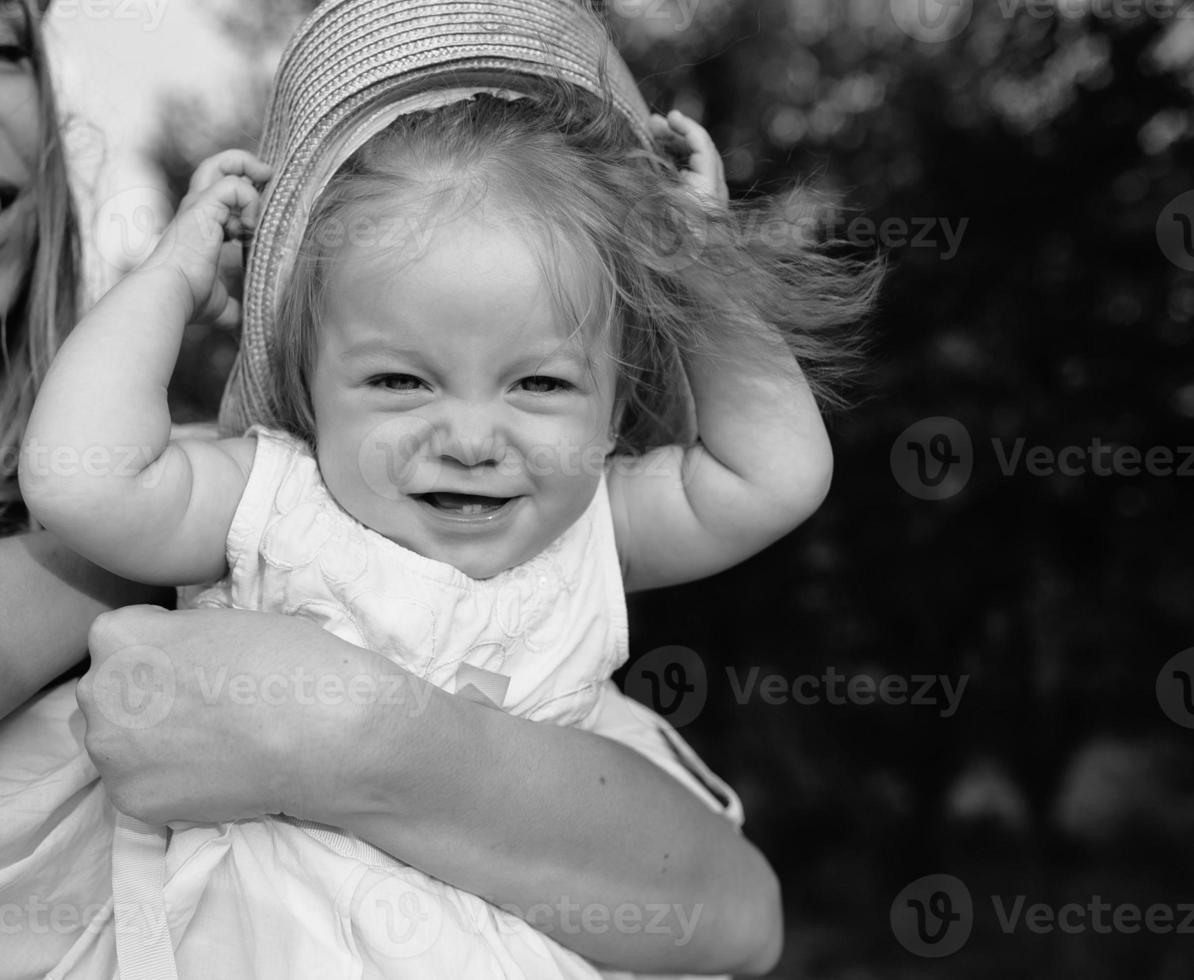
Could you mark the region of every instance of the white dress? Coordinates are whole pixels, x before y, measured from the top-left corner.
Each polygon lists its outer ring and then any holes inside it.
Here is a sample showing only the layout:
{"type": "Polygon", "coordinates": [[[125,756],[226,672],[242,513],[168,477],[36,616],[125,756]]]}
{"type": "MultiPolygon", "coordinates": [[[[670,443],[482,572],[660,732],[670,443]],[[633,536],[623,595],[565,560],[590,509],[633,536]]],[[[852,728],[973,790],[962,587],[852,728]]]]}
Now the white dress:
{"type": "MultiPolygon", "coordinates": [[[[489,702],[524,718],[583,727],[624,741],[643,751],[739,824],[740,803],[661,719],[625,698],[608,678],[627,656],[625,604],[605,481],[582,518],[538,556],[489,580],[472,580],[452,566],[417,555],[357,523],[330,498],[308,449],[289,436],[259,429],[255,463],[228,537],[229,574],[213,587],[181,597],[189,605],[250,609],[308,617],[344,640],[375,651],[444,689],[489,702]]],[[[285,818],[265,818],[218,825],[174,825],[151,900],[100,909],[51,976],[92,980],[116,976],[117,934],[123,931],[125,948],[140,948],[138,930],[152,935],[154,923],[166,921],[179,977],[260,980],[304,978],[611,978],[514,915],[418,871],[343,831],[285,818]]],[[[131,967],[124,963],[121,980],[159,980],[155,966],[131,967]]],[[[143,897],[154,870],[131,869],[143,897]]],[[[115,853],[117,881],[124,861],[119,845],[115,853]]],[[[5,870],[0,869],[0,901],[5,895],[5,870]]],[[[83,797],[97,806],[90,786],[83,797]]]]}

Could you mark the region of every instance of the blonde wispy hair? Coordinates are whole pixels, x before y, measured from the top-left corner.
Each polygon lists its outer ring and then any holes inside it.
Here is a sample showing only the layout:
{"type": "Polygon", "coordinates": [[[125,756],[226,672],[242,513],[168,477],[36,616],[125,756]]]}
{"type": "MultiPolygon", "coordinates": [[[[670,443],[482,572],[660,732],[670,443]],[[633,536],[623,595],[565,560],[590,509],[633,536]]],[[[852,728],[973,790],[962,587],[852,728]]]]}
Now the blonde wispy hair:
{"type": "Polygon", "coordinates": [[[735,206],[727,211],[711,210],[686,187],[674,162],[641,146],[622,115],[608,102],[559,80],[541,79],[516,101],[487,95],[400,117],[342,165],[314,206],[279,313],[279,348],[270,397],[282,416],[274,422],[314,445],[315,427],[309,388],[326,296],[348,228],[359,216],[373,216],[379,229],[403,205],[425,226],[441,213],[490,200],[530,231],[559,308],[570,311],[576,330],[607,333],[619,367],[617,452],[636,454],[661,445],[689,442],[695,436],[691,401],[683,367],[686,354],[699,353],[762,370],[775,363],[778,337],[798,360],[822,406],[842,403],[845,384],[860,362],[860,328],[874,302],[882,274],[879,263],[836,258],[831,243],[816,242],[779,202],[735,206]],[[600,299],[581,310],[557,283],[565,252],[593,269],[600,299]]]}

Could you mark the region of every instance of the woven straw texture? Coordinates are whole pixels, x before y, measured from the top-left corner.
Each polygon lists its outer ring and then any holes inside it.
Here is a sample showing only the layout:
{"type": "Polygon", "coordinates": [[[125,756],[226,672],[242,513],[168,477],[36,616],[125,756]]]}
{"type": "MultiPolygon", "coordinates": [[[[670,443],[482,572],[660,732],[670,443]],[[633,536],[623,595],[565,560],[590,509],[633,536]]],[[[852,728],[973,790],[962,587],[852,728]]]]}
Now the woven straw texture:
{"type": "Polygon", "coordinates": [[[610,97],[643,143],[649,147],[648,110],[629,71],[597,18],[573,0],[326,0],[304,22],[282,55],[267,116],[261,154],[276,174],[265,196],[245,275],[242,343],[221,407],[220,426],[225,435],[239,435],[255,423],[275,424],[279,413],[269,400],[267,380],[275,367],[275,314],[314,200],[337,169],[365,140],[405,111],[427,107],[429,97],[443,103],[484,90],[517,94],[531,79],[563,79],[593,93],[610,97]]]}

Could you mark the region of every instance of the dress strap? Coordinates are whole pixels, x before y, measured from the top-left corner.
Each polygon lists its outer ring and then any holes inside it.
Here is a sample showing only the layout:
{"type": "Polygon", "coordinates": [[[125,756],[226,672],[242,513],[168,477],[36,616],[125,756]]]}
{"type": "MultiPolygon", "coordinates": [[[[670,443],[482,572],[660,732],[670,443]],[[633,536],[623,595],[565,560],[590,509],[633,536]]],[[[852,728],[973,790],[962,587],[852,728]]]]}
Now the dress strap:
{"type": "Polygon", "coordinates": [[[177,980],[177,973],[165,902],[165,861],[167,828],[150,826],[122,813],[117,813],[112,862],[116,954],[121,980],[177,980]]]}

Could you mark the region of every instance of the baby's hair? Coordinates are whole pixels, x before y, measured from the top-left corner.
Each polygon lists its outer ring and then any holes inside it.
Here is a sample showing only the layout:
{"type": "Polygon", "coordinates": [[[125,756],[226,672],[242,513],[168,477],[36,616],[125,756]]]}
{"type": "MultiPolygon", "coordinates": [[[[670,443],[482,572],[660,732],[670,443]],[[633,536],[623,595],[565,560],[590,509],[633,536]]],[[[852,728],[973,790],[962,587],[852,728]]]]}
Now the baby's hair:
{"type": "Polygon", "coordinates": [[[873,303],[880,276],[877,264],[838,259],[798,233],[796,221],[751,205],[714,213],[684,185],[673,162],[640,146],[624,117],[611,104],[563,82],[543,80],[517,101],[486,95],[401,117],[371,140],[340,169],[314,207],[300,250],[294,278],[279,307],[281,371],[276,372],[274,402],[282,408],[281,424],[313,444],[315,428],[308,390],[323,300],[350,215],[392,215],[397,194],[416,213],[412,224],[491,199],[530,232],[558,307],[586,334],[606,330],[619,365],[619,453],[639,453],[659,445],[690,442],[694,434],[691,401],[683,367],[684,355],[696,352],[757,370],[774,363],[783,342],[798,359],[821,405],[840,404],[843,383],[858,362],[858,329],[873,303]],[[597,302],[580,310],[556,283],[561,255],[569,252],[596,274],[597,302]],[[414,206],[410,191],[423,195],[414,206]]]}
{"type": "Polygon", "coordinates": [[[56,351],[76,321],[79,260],[78,230],[69,189],[59,121],[36,11],[31,0],[6,0],[5,6],[20,10],[23,16],[23,40],[33,71],[37,90],[40,139],[37,167],[31,192],[36,195],[36,235],[32,265],[12,308],[0,313],[0,535],[29,526],[17,484],[18,453],[35,396],[56,351]]]}

